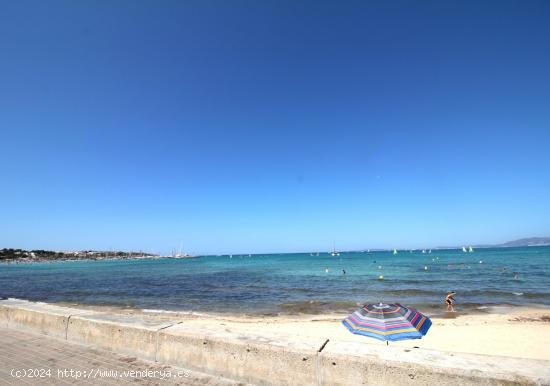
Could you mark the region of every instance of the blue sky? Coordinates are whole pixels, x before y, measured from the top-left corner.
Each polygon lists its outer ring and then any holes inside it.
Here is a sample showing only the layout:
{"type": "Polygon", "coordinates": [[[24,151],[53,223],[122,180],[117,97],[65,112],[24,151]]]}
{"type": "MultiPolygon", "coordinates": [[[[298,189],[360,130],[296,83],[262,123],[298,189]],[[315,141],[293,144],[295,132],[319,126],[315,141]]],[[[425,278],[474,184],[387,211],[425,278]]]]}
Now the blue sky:
{"type": "Polygon", "coordinates": [[[31,1],[3,2],[0,13],[0,246],[57,249],[139,249],[163,253],[182,245],[192,253],[219,253],[330,250],[334,240],[338,249],[379,247],[402,248],[498,242],[525,236],[550,236],[550,3],[542,1],[389,2],[193,1],[121,1],[31,1]]]}

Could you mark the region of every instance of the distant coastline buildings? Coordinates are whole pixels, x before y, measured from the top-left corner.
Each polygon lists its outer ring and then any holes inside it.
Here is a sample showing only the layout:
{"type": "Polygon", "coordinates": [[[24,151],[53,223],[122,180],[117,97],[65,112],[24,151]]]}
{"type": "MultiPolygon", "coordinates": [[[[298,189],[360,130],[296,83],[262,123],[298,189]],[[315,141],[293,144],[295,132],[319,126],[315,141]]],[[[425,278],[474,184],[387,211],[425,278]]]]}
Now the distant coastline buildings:
{"type": "Polygon", "coordinates": [[[113,251],[97,251],[93,250],[77,251],[59,251],[37,250],[28,250],[9,248],[0,249],[0,261],[25,261],[29,262],[40,261],[78,260],[97,260],[120,259],[158,258],[161,257],[157,254],[146,253],[141,251],[137,252],[113,251]]]}

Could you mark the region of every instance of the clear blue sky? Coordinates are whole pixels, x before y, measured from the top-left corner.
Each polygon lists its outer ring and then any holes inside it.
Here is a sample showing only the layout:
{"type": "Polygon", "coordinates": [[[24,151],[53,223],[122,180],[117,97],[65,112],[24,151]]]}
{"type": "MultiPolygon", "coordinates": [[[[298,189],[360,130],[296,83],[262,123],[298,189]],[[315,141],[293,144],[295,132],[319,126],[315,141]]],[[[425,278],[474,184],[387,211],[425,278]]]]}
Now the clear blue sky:
{"type": "Polygon", "coordinates": [[[138,249],[166,252],[182,244],[188,252],[201,253],[330,250],[334,239],[338,249],[378,247],[402,248],[504,241],[525,236],[550,236],[550,1],[319,2],[271,1],[120,1],[4,1],[0,7],[0,247],[63,249],[138,249]]]}

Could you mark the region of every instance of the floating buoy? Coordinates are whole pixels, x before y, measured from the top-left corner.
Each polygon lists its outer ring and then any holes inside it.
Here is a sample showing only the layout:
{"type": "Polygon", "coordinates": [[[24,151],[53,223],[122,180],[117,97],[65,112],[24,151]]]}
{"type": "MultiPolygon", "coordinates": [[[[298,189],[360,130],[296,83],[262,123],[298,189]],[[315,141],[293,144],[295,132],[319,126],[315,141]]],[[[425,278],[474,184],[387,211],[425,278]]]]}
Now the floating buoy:
{"type": "Polygon", "coordinates": [[[382,266],[380,265],[379,264],[378,269],[382,269],[382,266]]]}
{"type": "Polygon", "coordinates": [[[424,270],[427,271],[428,269],[428,267],[426,266],[424,266],[424,270]]]}
{"type": "Polygon", "coordinates": [[[482,264],[484,262],[481,260],[480,259],[479,264],[482,264]]]}
{"type": "Polygon", "coordinates": [[[381,274],[379,277],[379,280],[383,280],[384,278],[383,274],[382,276],[381,274]]]}

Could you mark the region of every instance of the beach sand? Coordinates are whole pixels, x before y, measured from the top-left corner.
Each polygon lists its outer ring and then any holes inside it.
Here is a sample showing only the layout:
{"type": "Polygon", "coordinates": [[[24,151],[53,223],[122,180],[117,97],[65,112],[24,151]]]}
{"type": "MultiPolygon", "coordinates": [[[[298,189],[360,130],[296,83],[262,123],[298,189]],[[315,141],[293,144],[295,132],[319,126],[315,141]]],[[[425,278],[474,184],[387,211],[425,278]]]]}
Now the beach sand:
{"type": "MultiPolygon", "coordinates": [[[[492,307],[484,313],[467,314],[443,312],[439,315],[432,316],[432,327],[423,339],[391,342],[390,345],[411,348],[419,348],[443,351],[550,360],[550,308],[500,307],[492,307]]],[[[316,340],[323,342],[328,339],[333,342],[360,342],[367,345],[385,345],[386,343],[369,338],[352,334],[342,325],[341,320],[347,315],[343,314],[323,315],[297,315],[261,316],[216,315],[192,313],[166,313],[162,312],[109,308],[109,310],[128,314],[145,314],[148,318],[168,320],[179,319],[185,324],[208,333],[222,330],[240,337],[260,337],[269,341],[276,341],[283,338],[297,340],[316,340]]],[[[107,310],[104,308],[92,307],[98,310],[107,310]]]]}

